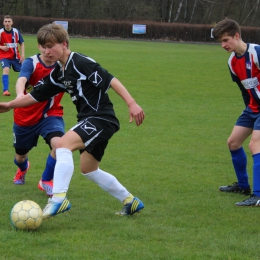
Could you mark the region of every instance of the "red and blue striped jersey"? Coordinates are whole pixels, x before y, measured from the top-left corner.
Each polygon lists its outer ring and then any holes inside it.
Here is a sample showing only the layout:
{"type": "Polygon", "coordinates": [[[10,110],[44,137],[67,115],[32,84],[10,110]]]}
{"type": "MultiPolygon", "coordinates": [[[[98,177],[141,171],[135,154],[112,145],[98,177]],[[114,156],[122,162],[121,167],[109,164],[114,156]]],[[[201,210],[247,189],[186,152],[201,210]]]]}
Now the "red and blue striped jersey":
{"type": "Polygon", "coordinates": [[[233,81],[237,83],[240,88],[241,89],[245,104],[254,112],[260,112],[260,64],[259,66],[260,58],[260,46],[256,44],[247,44],[247,50],[242,56],[238,56],[233,52],[228,60],[228,64],[233,81]]]}
{"type": "MultiPolygon", "coordinates": [[[[60,93],[56,95],[45,101],[36,103],[27,107],[19,108],[14,109],[14,123],[20,126],[29,126],[37,124],[40,120],[46,117],[51,116],[63,116],[63,108],[60,103],[61,100],[64,93],[60,93]]],[[[33,89],[37,82],[46,76],[52,71],[56,64],[50,67],[46,66],[41,60],[38,54],[26,59],[22,64],[21,70],[19,76],[20,77],[27,77],[27,83],[25,89],[24,94],[30,93],[33,89]]]]}
{"type": "Polygon", "coordinates": [[[0,50],[0,59],[20,59],[20,55],[18,47],[18,44],[20,44],[24,42],[24,40],[19,30],[15,28],[12,28],[11,31],[8,31],[3,28],[1,28],[0,31],[0,45],[3,46],[8,46],[10,50],[6,51],[0,50]]]}

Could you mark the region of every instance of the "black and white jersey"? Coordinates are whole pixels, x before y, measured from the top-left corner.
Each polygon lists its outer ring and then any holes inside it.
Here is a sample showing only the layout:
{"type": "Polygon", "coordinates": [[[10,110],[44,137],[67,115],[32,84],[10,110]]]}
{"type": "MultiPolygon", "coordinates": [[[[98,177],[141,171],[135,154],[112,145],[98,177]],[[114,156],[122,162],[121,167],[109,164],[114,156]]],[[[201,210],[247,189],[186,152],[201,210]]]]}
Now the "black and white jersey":
{"type": "Polygon", "coordinates": [[[111,74],[92,59],[79,53],[71,52],[63,70],[59,61],[57,65],[49,75],[38,82],[30,94],[36,101],[41,102],[61,92],[68,92],[70,95],[72,100],[76,107],[78,114],[77,113],[78,121],[90,116],[108,116],[114,123],[119,124],[114,112],[113,105],[108,96],[107,92],[110,87],[110,81],[114,78],[111,74]]]}

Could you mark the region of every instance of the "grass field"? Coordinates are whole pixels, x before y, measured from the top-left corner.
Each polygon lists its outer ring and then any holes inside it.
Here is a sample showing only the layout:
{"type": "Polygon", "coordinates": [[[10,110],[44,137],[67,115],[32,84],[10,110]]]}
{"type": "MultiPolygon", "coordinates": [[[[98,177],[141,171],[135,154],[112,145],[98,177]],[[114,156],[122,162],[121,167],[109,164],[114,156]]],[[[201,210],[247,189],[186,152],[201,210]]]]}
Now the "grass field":
{"type": "MultiPolygon", "coordinates": [[[[40,228],[34,232],[15,231],[9,221],[9,213],[15,203],[24,199],[31,199],[43,207],[47,201],[46,196],[36,188],[45,165],[48,149],[43,140],[39,140],[38,146],[32,150],[29,157],[31,164],[26,180],[26,185],[16,186],[11,183],[17,167],[13,163],[14,150],[12,146],[12,112],[0,115],[1,158],[0,163],[1,180],[0,185],[1,199],[0,222],[0,260],[23,260],[27,259],[52,260],[82,259],[93,260],[137,259],[144,260],[168,260],[220,259],[245,260],[260,259],[260,235],[258,223],[260,214],[260,208],[237,208],[234,203],[245,199],[242,195],[219,193],[218,186],[233,183],[235,176],[226,142],[236,119],[244,108],[240,92],[231,80],[227,66],[228,54],[217,45],[188,44],[71,38],[71,50],[81,52],[93,58],[122,81],[136,100],[145,109],[146,117],[144,124],[139,127],[128,123],[129,119],[127,108],[123,101],[110,89],[110,96],[121,124],[121,129],[111,140],[101,164],[102,169],[113,174],[135,195],[145,202],[145,208],[142,212],[131,217],[118,217],[113,214],[121,208],[121,204],[92,183],[83,178],[79,169],[79,154],[74,152],[75,170],[68,194],[72,207],[71,211],[57,216],[44,222],[40,228]]],[[[76,112],[67,94],[62,101],[65,109],[66,130],[76,123],[76,112]]],[[[26,44],[26,57],[37,52],[35,36],[25,36],[26,44]]],[[[18,74],[11,72],[11,97],[0,97],[0,101],[10,100],[15,97],[14,85],[18,74]]],[[[251,180],[252,160],[246,142],[245,149],[248,155],[248,169],[251,180]]]]}

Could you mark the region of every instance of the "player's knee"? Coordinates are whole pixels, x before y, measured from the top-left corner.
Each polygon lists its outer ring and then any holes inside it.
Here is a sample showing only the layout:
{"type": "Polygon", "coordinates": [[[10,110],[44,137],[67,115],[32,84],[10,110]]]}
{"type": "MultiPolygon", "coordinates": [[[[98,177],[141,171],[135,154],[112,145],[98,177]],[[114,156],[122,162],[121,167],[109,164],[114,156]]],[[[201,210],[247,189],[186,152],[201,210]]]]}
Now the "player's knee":
{"type": "Polygon", "coordinates": [[[57,147],[57,142],[58,142],[60,138],[58,137],[54,137],[56,138],[52,138],[50,144],[51,147],[54,152],[56,151],[57,147]]]}
{"type": "Polygon", "coordinates": [[[227,141],[228,148],[231,150],[234,150],[232,149],[231,149],[233,145],[233,143],[231,139],[229,138],[227,141]]]}
{"type": "Polygon", "coordinates": [[[229,150],[236,150],[240,148],[241,146],[241,144],[234,139],[230,138],[227,140],[227,143],[229,150]]]}
{"type": "Polygon", "coordinates": [[[27,158],[27,154],[22,155],[16,154],[15,156],[15,160],[19,163],[23,163],[27,158]]]}
{"type": "Polygon", "coordinates": [[[59,140],[55,140],[57,141],[52,144],[52,148],[56,150],[56,149],[61,148],[66,148],[65,144],[61,139],[57,139],[59,140]]]}
{"type": "Polygon", "coordinates": [[[249,143],[249,148],[252,154],[255,154],[260,152],[260,141],[256,141],[251,139],[249,143]]]}

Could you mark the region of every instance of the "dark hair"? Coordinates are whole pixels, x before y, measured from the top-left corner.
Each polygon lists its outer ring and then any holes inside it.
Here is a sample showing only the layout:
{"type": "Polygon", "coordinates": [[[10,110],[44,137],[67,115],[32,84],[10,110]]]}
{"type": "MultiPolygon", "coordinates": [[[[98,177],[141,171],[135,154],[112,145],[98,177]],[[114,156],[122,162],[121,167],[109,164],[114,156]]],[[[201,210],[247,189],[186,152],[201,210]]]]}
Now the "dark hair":
{"type": "Polygon", "coordinates": [[[214,38],[218,39],[224,35],[225,34],[226,34],[233,37],[237,33],[241,36],[241,30],[239,24],[235,21],[231,19],[227,19],[227,18],[217,23],[218,24],[214,27],[213,34],[214,38]]]}

